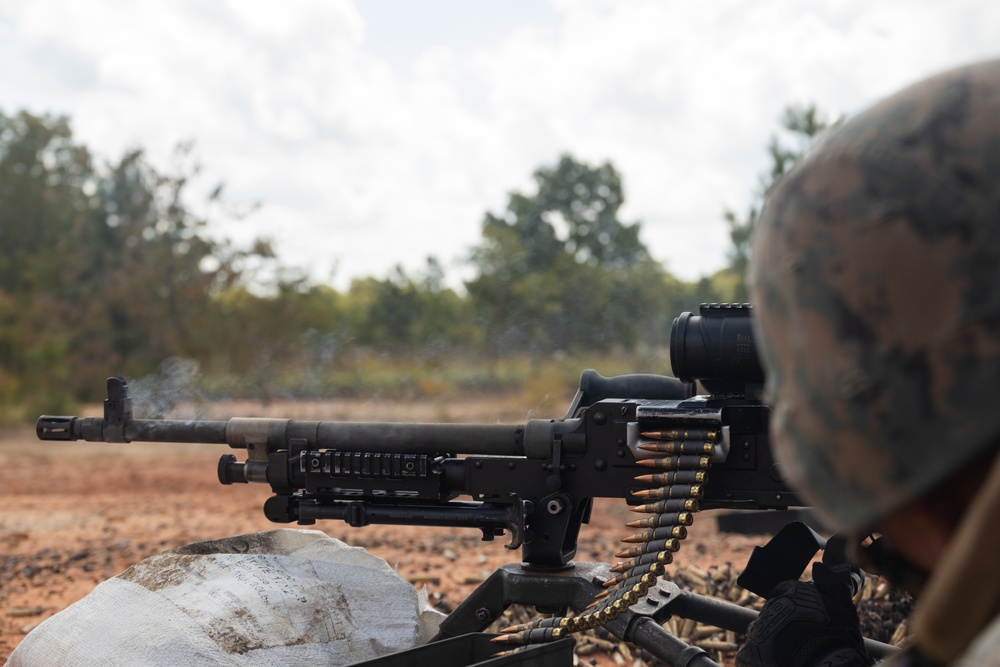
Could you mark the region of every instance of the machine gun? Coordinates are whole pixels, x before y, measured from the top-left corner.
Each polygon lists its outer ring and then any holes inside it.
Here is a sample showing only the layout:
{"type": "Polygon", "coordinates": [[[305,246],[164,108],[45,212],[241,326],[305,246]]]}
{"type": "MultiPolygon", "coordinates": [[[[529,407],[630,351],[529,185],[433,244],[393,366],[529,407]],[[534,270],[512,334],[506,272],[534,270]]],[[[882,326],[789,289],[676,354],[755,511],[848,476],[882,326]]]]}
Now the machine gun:
{"type": "MultiPolygon", "coordinates": [[[[670,345],[671,364],[677,377],[630,375],[607,378],[587,369],[567,414],[562,419],[533,419],[518,425],[482,424],[357,423],[240,418],[223,421],[134,420],[126,380],[110,378],[104,417],[41,416],[36,425],[41,440],[131,441],[216,443],[247,451],[245,461],[226,453],[218,463],[220,483],[267,483],[275,494],[264,503],[264,513],[272,522],[310,524],[318,520],[343,520],[350,525],[395,524],[478,528],[486,541],[508,534],[507,549],[521,549],[521,562],[500,568],[443,622],[438,639],[484,630],[511,603],[531,604],[559,612],[571,608],[578,612],[524,630],[501,641],[530,644],[599,625],[674,665],[712,665],[706,654],[669,635],[659,623],[676,614],[742,633],[755,612],[690,594],[657,579],[687,534],[694,513],[702,509],[782,509],[803,504],[783,480],[768,441],[769,408],[760,401],[763,373],[755,352],[748,305],[702,305],[699,314],[683,313],[673,322],[670,345]],[[645,530],[626,539],[637,545],[618,555],[630,559],[615,566],[574,562],[578,535],[597,497],[623,498],[646,518],[629,524],[645,530]],[[707,393],[696,395],[696,380],[707,393]]],[[[806,563],[820,545],[817,541],[805,557],[806,563]]]]}

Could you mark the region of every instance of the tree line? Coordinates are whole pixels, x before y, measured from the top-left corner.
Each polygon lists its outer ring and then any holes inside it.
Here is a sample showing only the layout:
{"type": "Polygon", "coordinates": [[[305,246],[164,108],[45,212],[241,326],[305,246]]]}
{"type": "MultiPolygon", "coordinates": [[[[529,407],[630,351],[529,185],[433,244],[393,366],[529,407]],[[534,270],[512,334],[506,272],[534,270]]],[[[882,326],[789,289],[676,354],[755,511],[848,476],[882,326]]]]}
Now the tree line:
{"type": "MultiPolygon", "coordinates": [[[[387,276],[357,278],[342,292],[281,265],[266,240],[239,246],[213,233],[222,215],[239,215],[224,204],[221,185],[199,202],[188,192],[199,168],[190,145],[179,146],[171,169],[155,168],[138,148],[112,160],[101,160],[73,137],[69,118],[23,112],[0,116],[0,405],[50,412],[79,400],[94,400],[109,373],[135,377],[157,372],[165,359],[192,360],[207,378],[228,378],[245,393],[266,395],[275,386],[295,386],[319,392],[332,385],[308,379],[322,373],[358,372],[357,360],[377,355],[399,358],[463,357],[491,364],[512,356],[538,358],[567,353],[599,353],[663,347],[673,316],[702,302],[741,299],[745,240],[757,209],[744,220],[728,213],[735,246],[730,268],[695,282],[680,281],[651,256],[640,238],[640,223],[620,220],[624,191],[620,175],[611,163],[591,165],[566,155],[534,172],[534,192],[511,192],[504,211],[484,213],[481,239],[470,252],[471,277],[460,291],[448,287],[441,262],[430,256],[421,272],[397,268],[387,276]]],[[[785,126],[794,132],[805,111],[786,117],[785,126]]],[[[814,134],[823,128],[819,122],[805,129],[814,134]]]]}

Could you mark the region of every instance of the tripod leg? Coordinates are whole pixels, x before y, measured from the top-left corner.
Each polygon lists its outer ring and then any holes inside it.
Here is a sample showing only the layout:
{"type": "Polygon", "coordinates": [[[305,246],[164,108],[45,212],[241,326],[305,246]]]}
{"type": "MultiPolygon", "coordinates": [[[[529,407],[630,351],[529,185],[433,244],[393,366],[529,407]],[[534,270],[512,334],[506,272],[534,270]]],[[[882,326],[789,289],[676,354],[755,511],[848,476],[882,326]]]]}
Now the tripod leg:
{"type": "MultiPolygon", "coordinates": [[[[431,641],[436,641],[473,632],[480,632],[502,615],[503,611],[512,604],[571,608],[578,612],[584,610],[598,591],[602,590],[601,582],[609,577],[609,565],[601,563],[577,563],[572,569],[559,572],[542,572],[523,569],[520,564],[508,564],[498,569],[485,581],[442,622],[438,634],[431,641]]],[[[628,611],[604,626],[610,633],[644,648],[668,664],[680,667],[719,667],[702,649],[689,646],[666,631],[652,618],[652,614],[638,614],[628,611]]]]}
{"type": "Polygon", "coordinates": [[[512,604],[518,604],[556,608],[571,608],[578,612],[586,607],[601,588],[598,582],[609,577],[608,565],[601,563],[578,563],[571,569],[555,572],[545,572],[524,569],[520,564],[508,564],[495,571],[441,623],[439,632],[432,641],[448,638],[471,632],[481,631],[502,615],[503,611],[512,604]]]}

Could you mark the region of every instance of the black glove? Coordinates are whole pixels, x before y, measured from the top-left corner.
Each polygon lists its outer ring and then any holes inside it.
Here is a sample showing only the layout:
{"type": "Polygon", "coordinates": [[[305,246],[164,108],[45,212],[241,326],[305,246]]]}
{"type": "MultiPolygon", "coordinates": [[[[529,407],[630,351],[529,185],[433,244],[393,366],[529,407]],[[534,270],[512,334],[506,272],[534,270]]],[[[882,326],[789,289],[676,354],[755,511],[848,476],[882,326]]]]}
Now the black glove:
{"type": "Polygon", "coordinates": [[[851,584],[850,571],[845,567],[831,567],[821,563],[814,563],[812,582],[786,581],[775,586],[759,617],[748,626],[746,643],[736,655],[736,667],[865,667],[874,663],[864,648],[857,611],[851,598],[851,584]]]}

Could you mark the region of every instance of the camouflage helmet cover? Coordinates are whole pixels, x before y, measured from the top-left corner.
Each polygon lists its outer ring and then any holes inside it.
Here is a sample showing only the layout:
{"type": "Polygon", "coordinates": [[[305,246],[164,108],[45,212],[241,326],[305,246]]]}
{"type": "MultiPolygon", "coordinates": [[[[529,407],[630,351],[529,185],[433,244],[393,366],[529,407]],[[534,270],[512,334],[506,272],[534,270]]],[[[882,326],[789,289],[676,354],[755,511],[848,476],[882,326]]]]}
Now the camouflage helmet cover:
{"type": "Polygon", "coordinates": [[[771,440],[788,479],[839,529],[864,529],[892,510],[936,485],[996,442],[1000,432],[1000,250],[1000,60],[953,70],[913,85],[857,116],[826,138],[786,176],[769,198],[757,227],[748,281],[756,310],[755,324],[774,408],[771,440]]]}

